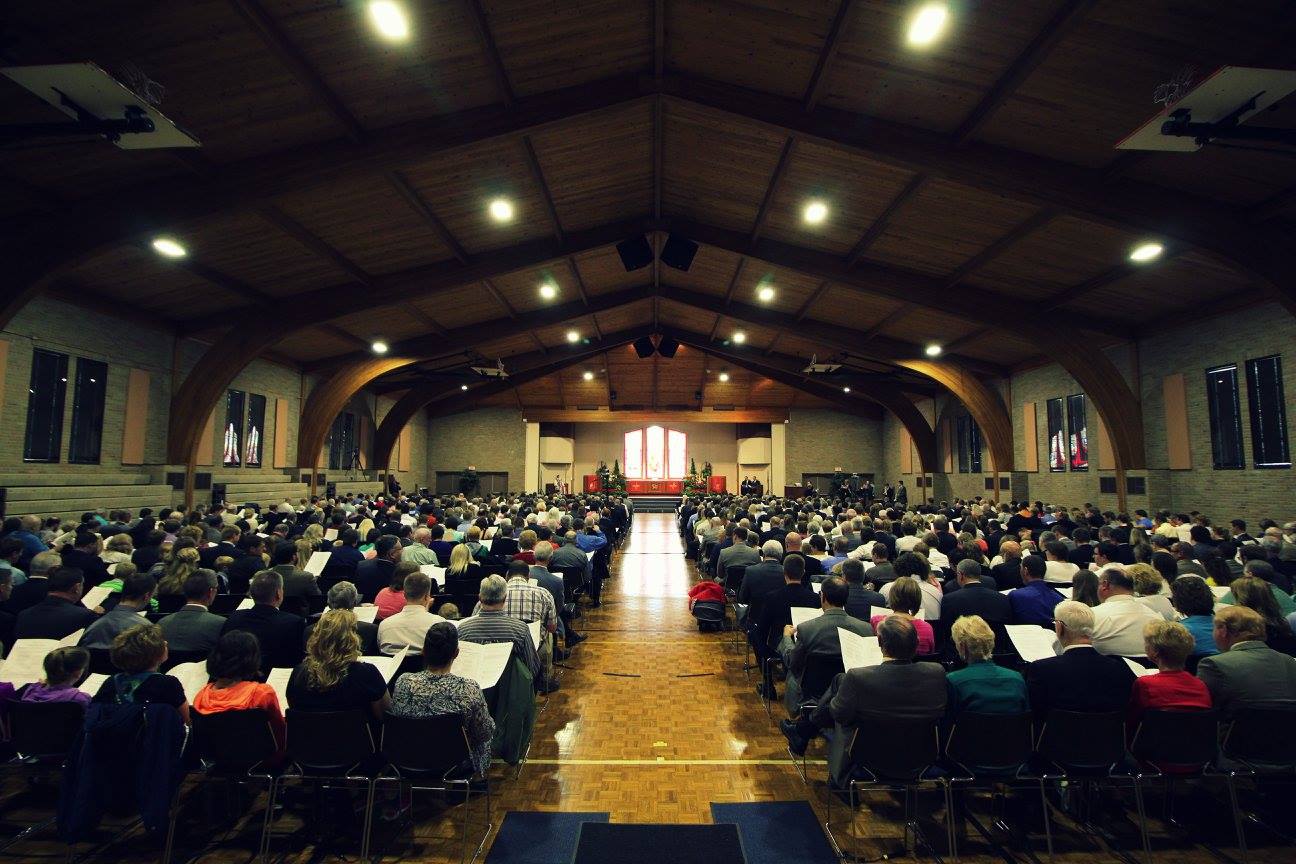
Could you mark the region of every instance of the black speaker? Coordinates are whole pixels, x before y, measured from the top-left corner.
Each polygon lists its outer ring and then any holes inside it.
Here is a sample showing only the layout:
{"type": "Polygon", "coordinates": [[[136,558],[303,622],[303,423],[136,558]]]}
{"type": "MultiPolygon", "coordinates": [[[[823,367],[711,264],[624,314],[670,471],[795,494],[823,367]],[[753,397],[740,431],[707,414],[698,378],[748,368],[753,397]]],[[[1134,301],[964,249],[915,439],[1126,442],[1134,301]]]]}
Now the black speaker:
{"type": "Polygon", "coordinates": [[[670,359],[674,357],[678,349],[679,345],[678,341],[670,337],[663,336],[659,341],[657,348],[658,353],[665,359],[670,359]]]}
{"type": "Polygon", "coordinates": [[[633,345],[635,351],[640,359],[645,359],[650,357],[654,354],[655,348],[650,337],[645,336],[634,340],[633,345]]]}
{"type": "Polygon", "coordinates": [[[688,271],[699,248],[697,243],[682,237],[672,234],[668,238],[661,252],[661,262],[676,269],[683,271],[688,271]]]}
{"type": "Polygon", "coordinates": [[[653,260],[653,251],[646,235],[639,235],[617,243],[616,248],[626,272],[638,270],[651,264],[653,260]]]}
{"type": "Polygon", "coordinates": [[[222,483],[213,483],[211,486],[211,501],[213,505],[225,503],[226,488],[226,484],[222,483]]]}

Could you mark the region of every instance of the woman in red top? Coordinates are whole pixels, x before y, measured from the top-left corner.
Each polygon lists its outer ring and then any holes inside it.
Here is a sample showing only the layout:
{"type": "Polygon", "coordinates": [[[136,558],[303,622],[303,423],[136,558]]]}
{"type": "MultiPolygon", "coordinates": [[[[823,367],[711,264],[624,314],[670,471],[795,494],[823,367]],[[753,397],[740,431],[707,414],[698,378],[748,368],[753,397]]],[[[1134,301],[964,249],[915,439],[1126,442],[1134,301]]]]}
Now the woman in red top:
{"type": "MultiPolygon", "coordinates": [[[[1132,741],[1144,713],[1149,710],[1203,710],[1212,708],[1212,700],[1208,689],[1202,681],[1184,669],[1186,659],[1194,649],[1195,641],[1191,633],[1179,622],[1159,620],[1149,622],[1144,629],[1145,650],[1149,659],[1156,664],[1158,672],[1135,678],[1127,713],[1127,734],[1132,741]]],[[[1157,765],[1158,770],[1167,773],[1183,773],[1193,770],[1196,766],[1157,765]]]]}

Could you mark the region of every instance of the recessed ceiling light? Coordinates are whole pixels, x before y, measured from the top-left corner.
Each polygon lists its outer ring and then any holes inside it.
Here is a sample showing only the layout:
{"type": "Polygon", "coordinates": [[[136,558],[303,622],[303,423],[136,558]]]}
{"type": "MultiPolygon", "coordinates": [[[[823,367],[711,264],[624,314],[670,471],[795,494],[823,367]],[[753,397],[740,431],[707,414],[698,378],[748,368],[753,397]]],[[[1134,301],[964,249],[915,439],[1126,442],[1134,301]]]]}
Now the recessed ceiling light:
{"type": "Polygon", "coordinates": [[[569,330],[566,334],[566,338],[569,343],[577,343],[580,339],[580,335],[578,331],[574,330],[569,330]]]}
{"type": "Polygon", "coordinates": [[[846,393],[850,393],[852,389],[848,386],[844,386],[843,388],[843,392],[846,393]]]}
{"type": "Polygon", "coordinates": [[[925,346],[925,354],[930,357],[935,357],[941,355],[943,348],[938,344],[932,343],[925,346]]]}
{"type": "Polygon", "coordinates": [[[381,36],[392,41],[403,41],[409,37],[409,26],[407,17],[402,6],[393,0],[371,0],[368,4],[368,12],[371,23],[381,36]]]}
{"type": "Polygon", "coordinates": [[[386,342],[380,340],[376,340],[371,345],[371,350],[376,354],[385,354],[390,349],[386,342]]]}
{"type": "Polygon", "coordinates": [[[463,391],[467,391],[470,387],[466,384],[462,384],[461,386],[461,390],[463,391]]]}
{"type": "Polygon", "coordinates": [[[489,212],[492,218],[498,222],[506,222],[511,220],[514,215],[514,207],[511,201],[503,198],[496,198],[489,203],[489,212]]]}
{"type": "Polygon", "coordinates": [[[174,239],[169,237],[157,237],[152,242],[152,247],[156,252],[165,257],[176,259],[185,257],[187,254],[187,249],[180,243],[174,239]]]}
{"type": "Polygon", "coordinates": [[[803,219],[808,224],[815,225],[820,224],[826,219],[828,212],[827,206],[823,201],[815,200],[806,204],[803,213],[803,219]]]}
{"type": "Polygon", "coordinates": [[[586,381],[591,381],[594,377],[594,373],[591,371],[585,371],[583,374],[583,379],[586,381]]]}
{"type": "Polygon", "coordinates": [[[1134,247],[1129,254],[1129,260],[1136,263],[1148,263],[1158,258],[1163,253],[1164,249],[1162,244],[1155,242],[1145,242],[1134,247]]]}
{"type": "Polygon", "coordinates": [[[745,332],[740,331],[736,331],[732,337],[732,341],[737,344],[741,344],[745,342],[746,338],[745,332]]]}
{"type": "Polygon", "coordinates": [[[769,302],[773,300],[776,293],[774,288],[770,285],[767,284],[760,287],[757,293],[758,299],[763,302],[769,302]]]}
{"type": "Polygon", "coordinates": [[[943,3],[930,3],[921,7],[911,20],[907,34],[908,43],[912,46],[923,47],[933,44],[944,30],[948,20],[948,7],[943,3]]]}
{"type": "Polygon", "coordinates": [[[557,294],[557,287],[551,282],[545,282],[540,285],[538,290],[541,297],[546,300],[550,300],[555,298],[557,294]]]}
{"type": "Polygon", "coordinates": [[[718,376],[718,380],[723,383],[727,383],[730,379],[729,373],[725,372],[721,372],[718,376]]]}

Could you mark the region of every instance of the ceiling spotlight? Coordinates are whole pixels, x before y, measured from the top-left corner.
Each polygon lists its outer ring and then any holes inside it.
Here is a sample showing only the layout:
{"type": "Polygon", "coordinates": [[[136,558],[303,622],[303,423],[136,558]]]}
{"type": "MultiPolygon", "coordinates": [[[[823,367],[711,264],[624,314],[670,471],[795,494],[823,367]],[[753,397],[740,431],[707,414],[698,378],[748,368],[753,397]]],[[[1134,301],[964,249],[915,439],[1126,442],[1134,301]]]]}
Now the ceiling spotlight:
{"type": "Polygon", "coordinates": [[[460,389],[463,391],[467,391],[470,387],[466,384],[462,384],[460,389]]]}
{"type": "Polygon", "coordinates": [[[1160,257],[1164,250],[1163,244],[1153,242],[1145,242],[1133,248],[1129,254],[1129,260],[1136,263],[1148,263],[1160,257]]]}
{"type": "Polygon", "coordinates": [[[771,286],[767,284],[760,287],[757,293],[758,299],[763,302],[769,302],[773,300],[775,296],[775,289],[771,286]]]}
{"type": "Polygon", "coordinates": [[[388,352],[389,348],[388,344],[385,341],[377,340],[371,344],[371,350],[376,354],[384,354],[388,352]]]}
{"type": "Polygon", "coordinates": [[[578,331],[574,330],[569,330],[566,334],[566,338],[569,343],[577,343],[580,339],[580,335],[578,331]]]}
{"type": "Polygon", "coordinates": [[[932,343],[925,346],[925,354],[930,357],[935,357],[941,355],[943,348],[938,344],[932,343]]]}
{"type": "Polygon", "coordinates": [[[730,379],[729,373],[725,372],[720,372],[718,376],[718,380],[723,383],[727,383],[730,379]]]}
{"type": "Polygon", "coordinates": [[[502,198],[498,198],[491,201],[489,205],[489,212],[492,218],[498,222],[508,222],[514,217],[514,206],[509,200],[502,198]]]}
{"type": "Polygon", "coordinates": [[[943,3],[930,3],[921,7],[911,20],[907,34],[907,41],[911,46],[920,47],[925,47],[934,43],[944,30],[948,20],[948,7],[943,3]]]}
{"type": "Polygon", "coordinates": [[[165,257],[175,259],[182,258],[187,255],[187,249],[180,243],[172,238],[163,236],[155,238],[152,242],[152,247],[156,252],[165,257]]]}
{"type": "Polygon", "coordinates": [[[583,374],[583,379],[586,381],[592,381],[594,377],[594,373],[591,371],[585,371],[583,374]]]}
{"type": "Polygon", "coordinates": [[[371,24],[384,38],[393,41],[403,41],[409,37],[409,26],[405,12],[401,5],[393,0],[372,0],[368,4],[368,12],[371,24]]]}
{"type": "MultiPolygon", "coordinates": [[[[557,294],[557,287],[551,282],[544,282],[539,287],[539,293],[541,297],[546,300],[551,300],[555,298],[557,294]]],[[[570,333],[569,336],[569,341],[576,341],[574,340],[570,340],[570,333]]]]}
{"type": "Polygon", "coordinates": [[[803,210],[803,219],[808,224],[814,225],[821,224],[826,218],[828,211],[827,205],[821,201],[816,200],[808,203],[803,210]]]}
{"type": "Polygon", "coordinates": [[[843,392],[846,393],[850,393],[852,389],[848,386],[844,386],[843,388],[843,392]]]}
{"type": "Polygon", "coordinates": [[[736,344],[743,344],[746,339],[745,333],[741,331],[736,331],[732,337],[732,341],[736,344]]]}

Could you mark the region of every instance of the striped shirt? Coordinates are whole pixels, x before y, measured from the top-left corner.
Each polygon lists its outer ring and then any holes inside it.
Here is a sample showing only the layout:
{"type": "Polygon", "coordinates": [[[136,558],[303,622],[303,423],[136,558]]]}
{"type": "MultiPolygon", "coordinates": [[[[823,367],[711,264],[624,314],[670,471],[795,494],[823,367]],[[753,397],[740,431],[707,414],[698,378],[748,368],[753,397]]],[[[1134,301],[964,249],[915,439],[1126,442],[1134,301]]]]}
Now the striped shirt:
{"type": "Polygon", "coordinates": [[[552,594],[546,589],[537,585],[532,585],[523,576],[514,576],[508,580],[504,611],[508,615],[526,623],[540,621],[544,629],[552,631],[557,628],[557,616],[555,604],[552,594]]]}
{"type": "Polygon", "coordinates": [[[465,641],[481,644],[488,644],[512,641],[514,646],[513,655],[524,660],[533,675],[539,674],[540,662],[529,629],[518,619],[509,615],[503,610],[483,610],[477,609],[472,617],[460,621],[457,628],[459,638],[465,641]]]}

